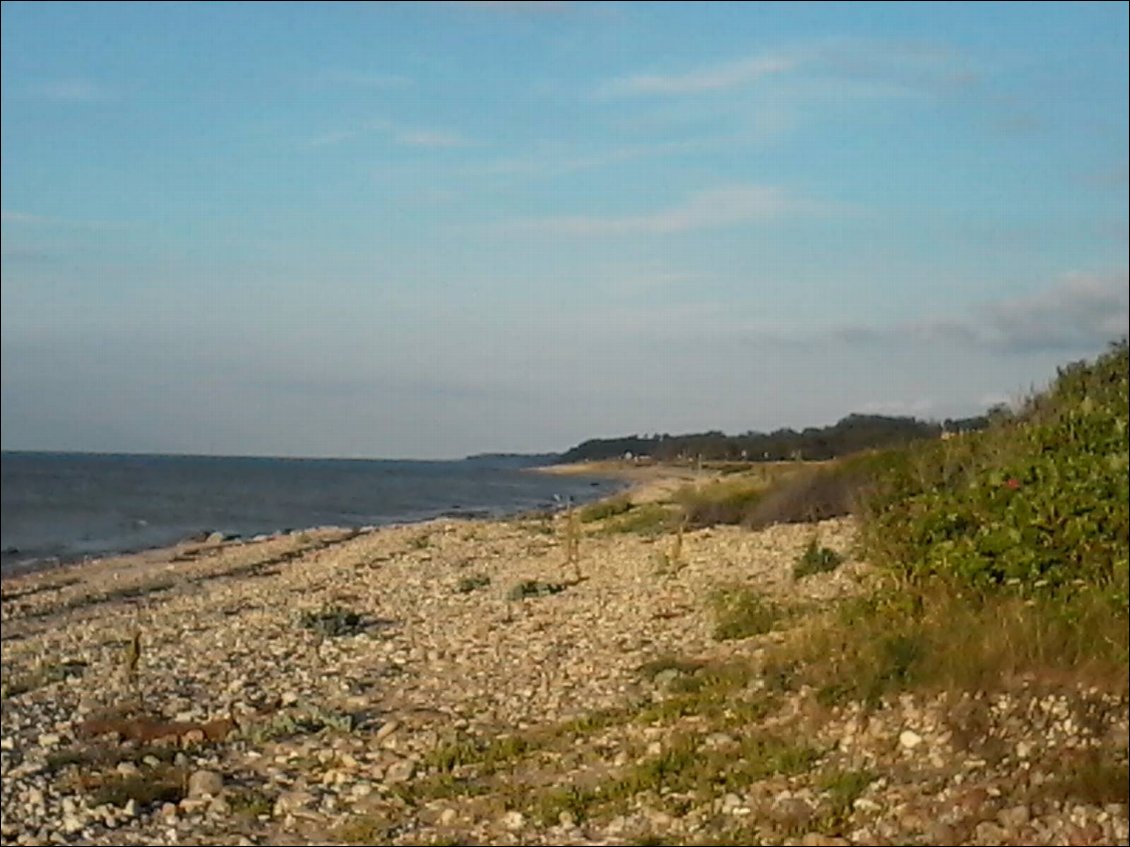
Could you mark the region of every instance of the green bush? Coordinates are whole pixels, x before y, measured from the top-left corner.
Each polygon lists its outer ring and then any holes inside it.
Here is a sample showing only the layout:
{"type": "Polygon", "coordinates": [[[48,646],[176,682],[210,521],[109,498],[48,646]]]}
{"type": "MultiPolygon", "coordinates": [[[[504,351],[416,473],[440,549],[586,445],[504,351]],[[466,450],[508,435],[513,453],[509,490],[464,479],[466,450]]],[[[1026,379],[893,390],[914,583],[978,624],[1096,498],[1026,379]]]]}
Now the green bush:
{"type": "Polygon", "coordinates": [[[646,535],[658,535],[676,528],[680,519],[679,515],[672,509],[657,503],[647,503],[632,508],[630,511],[610,519],[602,529],[607,533],[631,532],[646,535]]]}
{"type": "Polygon", "coordinates": [[[815,536],[798,559],[793,570],[793,575],[796,580],[812,575],[834,571],[843,561],[843,557],[836,551],[820,545],[815,536]]]}
{"type": "Polygon", "coordinates": [[[364,630],[366,626],[363,616],[359,613],[349,610],[337,605],[324,606],[320,611],[305,611],[301,617],[301,625],[306,628],[328,637],[337,637],[356,634],[364,630]]]}
{"type": "Polygon", "coordinates": [[[456,592],[465,594],[470,593],[482,588],[488,587],[491,583],[491,579],[488,575],[482,574],[477,574],[460,578],[456,586],[456,592]]]}
{"type": "Polygon", "coordinates": [[[716,590],[711,596],[711,604],[713,608],[715,620],[714,639],[719,640],[736,640],[766,633],[773,629],[784,617],[784,611],[751,588],[740,586],[716,590]]]}
{"type": "Polygon", "coordinates": [[[621,494],[610,498],[600,500],[589,504],[579,510],[579,520],[583,523],[587,523],[605,519],[626,513],[633,507],[629,495],[621,494]]]}
{"type": "Polygon", "coordinates": [[[902,461],[889,464],[869,505],[864,535],[872,556],[912,579],[938,574],[983,589],[1007,586],[1023,591],[1065,589],[1084,584],[1103,587],[1125,606],[1126,600],[1130,498],[1127,481],[1128,359],[1124,340],[1092,364],[1076,364],[1064,369],[1048,392],[1031,399],[1017,417],[1002,420],[985,432],[910,449],[902,461]]]}
{"type": "Polygon", "coordinates": [[[761,480],[730,479],[701,486],[687,486],[677,492],[674,499],[682,507],[687,527],[693,529],[722,524],[741,524],[753,506],[761,499],[765,486],[761,480]]]}

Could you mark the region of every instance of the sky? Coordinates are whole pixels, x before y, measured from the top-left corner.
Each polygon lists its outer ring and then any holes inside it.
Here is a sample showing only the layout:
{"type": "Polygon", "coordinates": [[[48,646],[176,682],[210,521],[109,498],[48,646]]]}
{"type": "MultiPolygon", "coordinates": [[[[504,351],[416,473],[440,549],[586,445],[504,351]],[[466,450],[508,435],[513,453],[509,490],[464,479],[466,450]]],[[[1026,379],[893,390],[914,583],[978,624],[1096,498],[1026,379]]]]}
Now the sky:
{"type": "Polygon", "coordinates": [[[1046,386],[1059,365],[1098,354],[1128,330],[1128,6],[1124,3],[382,3],[68,4],[2,3],[0,443],[3,449],[448,459],[481,452],[561,451],[589,437],[719,430],[731,433],[827,425],[852,412],[939,419],[975,414],[1046,386]]]}

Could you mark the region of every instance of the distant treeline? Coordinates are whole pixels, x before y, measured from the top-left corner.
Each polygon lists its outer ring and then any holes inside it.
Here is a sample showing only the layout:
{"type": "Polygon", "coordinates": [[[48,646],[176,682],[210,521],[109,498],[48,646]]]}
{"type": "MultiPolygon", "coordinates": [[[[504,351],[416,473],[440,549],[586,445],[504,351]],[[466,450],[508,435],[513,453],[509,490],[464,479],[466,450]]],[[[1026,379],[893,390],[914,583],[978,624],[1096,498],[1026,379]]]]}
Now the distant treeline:
{"type": "Polygon", "coordinates": [[[749,432],[738,435],[728,435],[719,431],[680,435],[661,434],[587,440],[564,453],[560,459],[565,462],[619,458],[629,454],[634,457],[647,457],[660,461],[695,460],[773,461],[793,459],[820,460],[833,458],[866,449],[897,446],[913,440],[938,437],[944,432],[959,432],[983,429],[989,424],[988,415],[933,423],[914,418],[853,414],[828,427],[811,427],[803,430],[781,429],[768,433],[749,432]]]}

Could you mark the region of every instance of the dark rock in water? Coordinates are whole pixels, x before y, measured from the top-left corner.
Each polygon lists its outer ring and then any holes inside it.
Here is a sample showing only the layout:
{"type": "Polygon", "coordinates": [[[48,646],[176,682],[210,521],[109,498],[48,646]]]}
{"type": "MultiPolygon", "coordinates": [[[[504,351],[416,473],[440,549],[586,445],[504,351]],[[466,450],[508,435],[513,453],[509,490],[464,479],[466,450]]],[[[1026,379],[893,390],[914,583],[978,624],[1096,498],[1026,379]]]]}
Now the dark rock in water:
{"type": "Polygon", "coordinates": [[[457,509],[448,510],[440,513],[439,517],[446,518],[485,519],[491,517],[491,511],[482,509],[471,509],[455,508],[457,509]]]}
{"type": "Polygon", "coordinates": [[[184,540],[185,542],[196,543],[202,543],[206,541],[212,533],[210,530],[202,530],[187,536],[184,540]]]}
{"type": "Polygon", "coordinates": [[[14,555],[19,555],[21,551],[18,547],[13,546],[5,548],[1,551],[3,555],[9,556],[14,555]]]}

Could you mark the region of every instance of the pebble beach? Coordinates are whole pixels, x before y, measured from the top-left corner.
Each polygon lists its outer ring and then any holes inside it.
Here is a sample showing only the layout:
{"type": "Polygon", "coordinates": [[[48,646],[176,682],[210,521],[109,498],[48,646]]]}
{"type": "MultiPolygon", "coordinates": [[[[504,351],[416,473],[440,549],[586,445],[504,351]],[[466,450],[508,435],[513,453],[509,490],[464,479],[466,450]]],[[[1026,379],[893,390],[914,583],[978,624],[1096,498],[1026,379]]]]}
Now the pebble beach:
{"type": "MultiPolygon", "coordinates": [[[[2,823],[3,844],[582,844],[719,843],[739,831],[781,844],[1126,844],[1127,803],[1086,803],[1040,791],[1068,758],[1086,762],[1089,750],[1127,747],[1127,699],[1099,691],[1008,696],[970,706],[976,726],[959,726],[960,704],[943,694],[906,696],[874,706],[823,707],[805,690],[777,698],[771,710],[713,721],[662,707],[687,689],[688,667],[752,661],[784,637],[780,631],[730,641],[717,639],[709,599],[720,586],[751,586],[766,597],[816,613],[838,598],[867,590],[869,566],[856,557],[852,518],[752,531],[730,526],[675,533],[608,532],[587,523],[571,543],[565,515],[545,513],[495,520],[442,520],[362,530],[313,529],[252,541],[211,540],[14,577],[3,582],[2,823]],[[748,735],[804,742],[804,764],[678,796],[624,780],[679,750],[746,761],[748,735]],[[793,565],[813,536],[846,559],[838,570],[797,580],[793,565]],[[572,805],[563,798],[602,785],[618,785],[624,797],[572,805]],[[828,774],[867,773],[845,807],[828,774]]],[[[633,501],[659,500],[694,473],[644,469],[634,479],[633,501]]],[[[767,683],[743,681],[734,702],[750,702],[767,683]]]]}

